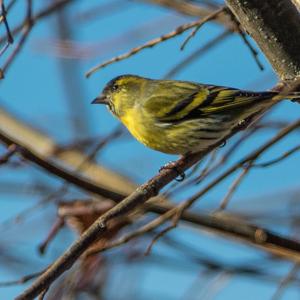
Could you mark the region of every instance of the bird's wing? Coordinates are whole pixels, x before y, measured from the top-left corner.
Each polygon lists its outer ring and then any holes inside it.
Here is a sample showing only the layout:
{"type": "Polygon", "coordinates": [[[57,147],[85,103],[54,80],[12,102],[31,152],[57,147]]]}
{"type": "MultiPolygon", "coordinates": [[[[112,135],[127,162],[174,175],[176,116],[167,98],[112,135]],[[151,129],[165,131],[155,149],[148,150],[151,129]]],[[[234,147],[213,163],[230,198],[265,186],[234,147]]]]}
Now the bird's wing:
{"type": "Polygon", "coordinates": [[[154,92],[151,97],[148,98],[145,104],[145,108],[147,112],[156,118],[158,122],[167,123],[175,123],[188,120],[200,118],[202,116],[213,114],[224,113],[236,110],[245,109],[252,106],[253,102],[270,98],[277,94],[272,92],[265,92],[259,93],[243,91],[237,89],[218,86],[203,85],[191,83],[190,82],[170,81],[171,82],[166,82],[168,85],[160,89],[163,93],[154,92]]]}
{"type": "Polygon", "coordinates": [[[178,81],[168,81],[162,80],[152,88],[150,96],[145,98],[147,99],[143,104],[143,106],[145,113],[155,117],[158,121],[162,121],[170,117],[175,118],[179,118],[183,117],[192,110],[199,106],[208,95],[209,91],[201,87],[200,85],[188,82],[178,81]]]}

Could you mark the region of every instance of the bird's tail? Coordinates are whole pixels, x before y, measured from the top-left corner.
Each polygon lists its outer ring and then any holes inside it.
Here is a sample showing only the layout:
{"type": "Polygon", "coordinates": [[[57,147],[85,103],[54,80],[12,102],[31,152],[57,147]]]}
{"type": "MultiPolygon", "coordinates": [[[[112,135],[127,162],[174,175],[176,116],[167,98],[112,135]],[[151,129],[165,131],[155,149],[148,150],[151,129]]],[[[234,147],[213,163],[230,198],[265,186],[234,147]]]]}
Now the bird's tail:
{"type": "Polygon", "coordinates": [[[292,92],[288,93],[276,92],[271,92],[269,93],[273,93],[272,101],[277,102],[286,99],[293,100],[291,101],[299,102],[300,100],[300,92],[292,92]]]}

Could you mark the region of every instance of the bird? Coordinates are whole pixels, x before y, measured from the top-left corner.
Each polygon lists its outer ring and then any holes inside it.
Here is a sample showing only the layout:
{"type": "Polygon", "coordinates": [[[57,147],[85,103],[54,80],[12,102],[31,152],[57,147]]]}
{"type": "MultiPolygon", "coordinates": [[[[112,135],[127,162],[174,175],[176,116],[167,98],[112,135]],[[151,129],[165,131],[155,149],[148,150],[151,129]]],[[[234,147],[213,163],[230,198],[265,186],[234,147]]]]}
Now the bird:
{"type": "Polygon", "coordinates": [[[252,115],[261,112],[273,102],[283,99],[300,99],[300,93],[296,92],[281,96],[279,92],[273,91],[258,92],[242,90],[235,88],[205,84],[188,81],[151,79],[129,74],[119,76],[108,82],[99,96],[92,101],[93,104],[103,104],[107,106],[111,113],[120,120],[137,140],[148,147],[164,153],[185,156],[189,154],[205,150],[209,147],[223,140],[230,132],[236,126],[252,115]]]}

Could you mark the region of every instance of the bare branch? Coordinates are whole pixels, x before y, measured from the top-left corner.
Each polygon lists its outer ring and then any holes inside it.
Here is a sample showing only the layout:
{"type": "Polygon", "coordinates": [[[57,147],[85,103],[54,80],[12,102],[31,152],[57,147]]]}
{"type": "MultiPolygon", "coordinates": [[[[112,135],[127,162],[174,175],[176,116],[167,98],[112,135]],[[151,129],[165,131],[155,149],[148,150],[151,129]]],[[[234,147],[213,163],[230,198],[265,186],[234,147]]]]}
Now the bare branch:
{"type": "Polygon", "coordinates": [[[219,42],[223,41],[227,38],[232,34],[232,31],[228,30],[227,30],[222,33],[210,41],[206,44],[202,46],[198,49],[190,54],[189,56],[176,65],[164,75],[164,78],[168,79],[172,78],[190,64],[194,62],[200,56],[204,54],[215,46],[219,44],[219,42]]]}
{"type": "MultiPolygon", "coordinates": [[[[180,47],[180,50],[184,50],[184,49],[190,40],[191,39],[194,37],[199,30],[204,24],[205,23],[200,23],[202,24],[197,25],[184,41],[180,47]]],[[[219,8],[216,12],[211,14],[206,18],[206,22],[213,20],[220,14],[227,11],[225,7],[219,8]]]]}
{"type": "Polygon", "coordinates": [[[250,0],[246,1],[240,0],[227,0],[226,3],[237,18],[243,27],[253,38],[260,47],[272,65],[279,77],[283,80],[293,79],[300,75],[300,15],[296,8],[290,0],[263,0],[250,0]]]}
{"type": "Polygon", "coordinates": [[[135,48],[134,48],[128,52],[121,55],[115,57],[98,65],[97,65],[91,69],[86,73],[86,77],[88,77],[100,69],[105,67],[113,63],[126,59],[147,48],[151,48],[160,43],[175,37],[179,35],[192,28],[200,26],[213,18],[221,12],[222,11],[218,10],[196,21],[181,25],[174,30],[158,38],[156,38],[142,45],[135,48]]]}
{"type": "Polygon", "coordinates": [[[212,13],[212,9],[205,8],[201,6],[186,2],[182,1],[166,0],[144,0],[142,1],[151,2],[160,5],[167,8],[172,9],[183,14],[196,17],[204,17],[211,13],[212,13]]]}
{"type": "Polygon", "coordinates": [[[234,193],[237,189],[240,184],[249,171],[251,164],[246,165],[248,166],[243,167],[243,170],[232,184],[228,191],[226,195],[221,202],[220,206],[218,210],[218,211],[226,209],[227,206],[234,193]]]}
{"type": "Polygon", "coordinates": [[[17,280],[10,281],[4,282],[0,282],[0,287],[6,287],[16,285],[23,284],[41,275],[45,270],[38,272],[32,274],[26,275],[17,280]]]}
{"type": "MultiPolygon", "coordinates": [[[[41,293],[45,288],[49,287],[54,280],[73,265],[83,252],[98,238],[106,232],[107,228],[107,221],[125,214],[142,204],[152,197],[156,196],[160,189],[177,177],[177,171],[174,169],[164,169],[157,175],[144,184],[137,188],[134,192],[96,220],[86,232],[82,235],[80,239],[73,243],[66,252],[53,263],[46,272],[37,279],[29,288],[16,298],[18,300],[32,299],[41,293]]],[[[192,205],[195,201],[213,186],[239,167],[244,165],[247,161],[252,161],[258,157],[266,149],[295,129],[300,126],[300,119],[280,132],[277,137],[273,138],[270,142],[263,146],[257,151],[244,160],[237,166],[231,169],[209,185],[205,189],[188,200],[184,204],[181,208],[186,209],[192,205]]],[[[196,163],[214,148],[220,145],[224,141],[219,141],[204,151],[179,159],[176,163],[176,168],[184,171],[196,163]]],[[[262,243],[266,242],[266,235],[263,230],[261,235],[255,238],[262,243]]],[[[233,129],[228,138],[240,130],[240,127],[233,129]]],[[[249,118],[248,122],[252,122],[249,118]]]]}
{"type": "MultiPolygon", "coordinates": [[[[40,10],[36,15],[32,16],[32,22],[36,23],[37,21],[50,15],[58,10],[62,8],[66,5],[71,3],[75,0],[59,0],[52,3],[43,9],[40,10]]],[[[18,25],[11,31],[13,36],[15,36],[15,35],[23,30],[25,30],[27,26],[27,18],[22,22],[22,23],[18,25]]],[[[6,41],[6,36],[4,36],[0,38],[0,44],[6,41]]],[[[28,10],[27,12],[27,16],[28,16],[28,10]]]]}
{"type": "Polygon", "coordinates": [[[296,276],[299,270],[300,265],[297,262],[288,273],[282,280],[279,285],[276,291],[272,297],[271,300],[279,300],[281,297],[285,288],[292,282],[292,278],[296,276]]]}
{"type": "Polygon", "coordinates": [[[6,153],[0,157],[0,165],[7,163],[11,157],[15,154],[17,150],[17,146],[15,144],[11,144],[7,149],[6,153]]]}
{"type": "MultiPolygon", "coordinates": [[[[236,23],[236,29],[239,34],[247,47],[250,51],[257,65],[262,72],[264,69],[264,67],[260,61],[258,57],[258,53],[248,40],[247,37],[246,33],[242,30],[241,25],[234,15],[230,12],[230,13],[232,17],[232,21],[235,25],[236,23]]],[[[226,10],[230,11],[229,9],[226,10]]]]}
{"type": "MultiPolygon", "coordinates": [[[[2,68],[1,67],[2,73],[2,79],[8,68],[13,61],[24,45],[31,30],[34,24],[33,20],[32,19],[32,0],[27,0],[27,7],[26,18],[24,22],[24,26],[22,35],[20,39],[17,44],[16,48],[14,50],[10,55],[2,68]]],[[[9,38],[8,39],[9,43],[13,43],[13,40],[7,24],[7,34],[9,38]]],[[[4,17],[4,21],[6,25],[6,20],[4,17]]]]}
{"type": "Polygon", "coordinates": [[[258,163],[251,166],[253,167],[256,167],[263,168],[271,166],[280,162],[287,158],[295,153],[300,150],[300,145],[294,147],[277,158],[274,159],[267,162],[262,163],[258,163]]]}

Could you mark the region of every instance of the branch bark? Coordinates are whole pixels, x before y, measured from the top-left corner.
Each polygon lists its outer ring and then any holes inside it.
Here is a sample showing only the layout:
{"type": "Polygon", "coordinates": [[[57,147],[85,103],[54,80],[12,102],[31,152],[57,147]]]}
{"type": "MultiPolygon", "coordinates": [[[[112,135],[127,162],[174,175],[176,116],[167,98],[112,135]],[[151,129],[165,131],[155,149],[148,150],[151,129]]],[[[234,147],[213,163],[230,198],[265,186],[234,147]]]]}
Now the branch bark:
{"type": "MultiPolygon", "coordinates": [[[[88,192],[94,193],[101,197],[108,197],[118,203],[136,188],[133,183],[123,177],[104,168],[93,162],[86,162],[88,167],[80,172],[84,177],[71,171],[70,168],[74,169],[86,159],[85,155],[78,151],[72,150],[67,150],[60,152],[55,151],[58,147],[49,137],[32,128],[0,109],[0,140],[7,145],[13,144],[17,147],[21,148],[21,153],[24,158],[34,163],[50,172],[54,175],[74,184],[75,186],[88,192]],[[59,172],[56,171],[58,167],[59,172]]],[[[266,230],[244,222],[238,221],[238,226],[236,221],[221,216],[193,213],[188,211],[184,211],[180,219],[194,226],[200,226],[204,229],[217,234],[225,235],[233,239],[240,239],[249,244],[258,247],[275,255],[300,262],[300,244],[279,236],[275,236],[266,230]],[[264,231],[267,237],[264,243],[256,238],[256,234],[257,230],[264,231]]],[[[159,201],[159,203],[147,203],[143,209],[147,212],[151,212],[157,214],[162,215],[175,208],[173,204],[165,202],[159,201]]]]}
{"type": "MultiPolygon", "coordinates": [[[[246,1],[238,0],[227,0],[228,4],[246,30],[252,35],[268,58],[276,71],[282,79],[293,79],[300,75],[300,58],[299,45],[300,41],[299,16],[295,7],[288,1],[278,0],[275,5],[271,0],[250,0],[246,1]],[[280,23],[280,29],[274,22],[280,23]],[[258,12],[258,7],[262,11],[258,12]],[[290,32],[295,32],[294,36],[290,32]],[[279,31],[274,33],[275,29],[279,31]]],[[[106,231],[106,223],[111,219],[127,212],[142,204],[150,198],[158,194],[159,190],[171,181],[177,176],[177,171],[170,169],[166,169],[143,185],[130,195],[102,216],[83,234],[79,240],[69,247],[64,254],[53,263],[46,272],[42,275],[25,291],[15,299],[32,299],[40,294],[44,289],[48,288],[55,279],[68,269],[85,250],[90,246],[93,241],[106,231]]],[[[178,161],[177,168],[183,171],[189,168],[205,155],[222,142],[222,141],[203,152],[178,161]]],[[[265,243],[267,238],[265,232],[254,230],[254,239],[265,243]]],[[[300,246],[295,242],[289,243],[288,239],[283,242],[298,252],[300,246]]],[[[234,134],[241,129],[235,129],[228,137],[234,134]]],[[[271,236],[271,241],[274,241],[273,236],[271,236]]]]}
{"type": "MultiPolygon", "coordinates": [[[[81,237],[68,248],[63,255],[58,258],[29,288],[16,298],[16,300],[23,300],[32,299],[39,295],[44,290],[48,288],[54,280],[73,265],[74,263],[81,255],[95,240],[103,235],[107,230],[107,222],[112,219],[118,217],[131,211],[144,203],[149,199],[157,195],[162,188],[178,176],[178,172],[174,169],[165,169],[147,182],[136,189],[134,192],[96,220],[81,236],[81,237]]],[[[222,143],[221,140],[202,152],[189,155],[188,157],[184,157],[176,161],[176,168],[185,171],[197,162],[213,149],[222,143]]],[[[261,233],[254,231],[255,235],[259,234],[258,240],[262,240],[262,244],[266,242],[265,233],[262,229],[261,233]]],[[[284,244],[291,246],[295,244],[297,253],[300,249],[300,245],[296,242],[291,241],[291,245],[284,240],[284,244]]],[[[233,129],[231,133],[226,138],[230,137],[242,128],[238,127],[233,129]]]]}
{"type": "Polygon", "coordinates": [[[268,59],[278,76],[283,80],[291,80],[300,76],[300,15],[297,9],[290,0],[246,0],[226,0],[227,5],[237,18],[247,33],[249,33],[259,46],[268,59]]]}

